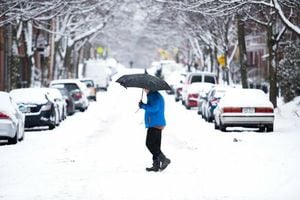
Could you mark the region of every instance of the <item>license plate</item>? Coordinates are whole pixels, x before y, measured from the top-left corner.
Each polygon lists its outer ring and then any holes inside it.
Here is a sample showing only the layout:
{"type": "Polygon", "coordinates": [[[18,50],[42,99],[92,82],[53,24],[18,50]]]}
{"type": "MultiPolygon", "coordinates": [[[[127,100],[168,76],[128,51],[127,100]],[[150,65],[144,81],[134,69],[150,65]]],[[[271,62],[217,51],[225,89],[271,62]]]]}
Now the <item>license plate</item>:
{"type": "Polygon", "coordinates": [[[255,111],[255,109],[254,108],[246,107],[248,108],[243,108],[243,113],[254,113],[255,111]]]}

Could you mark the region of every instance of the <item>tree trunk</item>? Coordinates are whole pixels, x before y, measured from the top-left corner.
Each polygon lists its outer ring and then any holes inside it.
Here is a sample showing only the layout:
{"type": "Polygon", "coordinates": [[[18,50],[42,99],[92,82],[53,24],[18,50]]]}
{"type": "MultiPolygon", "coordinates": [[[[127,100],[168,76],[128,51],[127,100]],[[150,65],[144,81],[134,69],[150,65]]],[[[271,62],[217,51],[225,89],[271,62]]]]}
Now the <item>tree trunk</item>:
{"type": "Polygon", "coordinates": [[[214,54],[213,56],[214,53],[212,47],[209,47],[210,61],[211,61],[210,72],[213,72],[214,66],[214,54]]]}
{"type": "Polygon", "coordinates": [[[66,53],[64,59],[63,67],[66,69],[67,73],[67,78],[74,78],[72,73],[73,69],[72,71],[72,65],[71,61],[72,62],[71,58],[73,47],[67,46],[66,53]]]}
{"type": "Polygon", "coordinates": [[[268,60],[269,72],[269,81],[270,85],[269,98],[271,102],[272,102],[274,107],[277,107],[277,77],[276,79],[277,73],[275,67],[276,63],[275,59],[276,47],[275,49],[276,42],[273,38],[273,29],[271,24],[267,29],[267,42],[269,54],[268,60]]]}
{"type": "Polygon", "coordinates": [[[29,87],[30,87],[32,83],[33,85],[32,80],[32,73],[35,73],[32,70],[33,63],[32,60],[32,56],[28,55],[27,50],[29,48],[26,41],[25,33],[26,32],[22,31],[23,36],[22,38],[22,42],[24,46],[24,61],[23,59],[24,67],[25,75],[24,79],[27,83],[26,86],[29,87]]]}
{"type": "Polygon", "coordinates": [[[240,17],[238,14],[237,19],[238,39],[240,56],[239,57],[240,65],[241,79],[242,87],[244,88],[248,88],[247,73],[247,58],[246,53],[245,36],[245,25],[243,19],[242,21],[240,17]]]}
{"type": "Polygon", "coordinates": [[[216,62],[216,66],[217,80],[219,84],[220,76],[220,68],[217,61],[218,60],[217,56],[218,54],[218,50],[216,46],[214,48],[214,55],[216,62]]]}

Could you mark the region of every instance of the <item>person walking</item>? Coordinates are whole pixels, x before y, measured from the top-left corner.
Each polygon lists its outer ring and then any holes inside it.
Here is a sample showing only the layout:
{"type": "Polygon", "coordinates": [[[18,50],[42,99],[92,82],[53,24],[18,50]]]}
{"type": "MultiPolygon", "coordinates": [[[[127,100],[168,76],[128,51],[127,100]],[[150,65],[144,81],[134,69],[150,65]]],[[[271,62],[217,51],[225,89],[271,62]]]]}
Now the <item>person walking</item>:
{"type": "Polygon", "coordinates": [[[171,160],[165,156],[161,150],[161,146],[162,132],[163,128],[166,126],[166,122],[164,112],[164,100],[161,94],[157,91],[151,91],[147,89],[143,89],[147,95],[147,102],[146,104],[141,101],[139,103],[139,108],[144,109],[145,111],[144,120],[145,126],[147,129],[146,146],[152,155],[153,164],[152,167],[146,168],[147,171],[152,171],[156,172],[160,170],[163,170],[170,164],[171,160]]]}

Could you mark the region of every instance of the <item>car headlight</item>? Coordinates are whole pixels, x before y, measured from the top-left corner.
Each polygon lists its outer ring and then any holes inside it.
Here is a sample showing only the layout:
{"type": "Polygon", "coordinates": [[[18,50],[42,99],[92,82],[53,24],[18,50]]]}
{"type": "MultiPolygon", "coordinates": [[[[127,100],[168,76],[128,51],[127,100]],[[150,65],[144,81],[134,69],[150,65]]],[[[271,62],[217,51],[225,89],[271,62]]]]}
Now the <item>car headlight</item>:
{"type": "Polygon", "coordinates": [[[49,104],[46,104],[41,107],[41,111],[46,111],[51,110],[52,105],[48,103],[49,104]]]}

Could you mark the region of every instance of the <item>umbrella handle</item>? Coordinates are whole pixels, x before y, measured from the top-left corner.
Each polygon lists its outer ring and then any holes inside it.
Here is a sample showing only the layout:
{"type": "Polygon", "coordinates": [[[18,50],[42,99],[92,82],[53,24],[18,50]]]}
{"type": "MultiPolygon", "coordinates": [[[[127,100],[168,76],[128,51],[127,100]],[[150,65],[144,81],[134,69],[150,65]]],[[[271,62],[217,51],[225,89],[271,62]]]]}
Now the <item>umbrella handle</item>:
{"type": "MultiPolygon", "coordinates": [[[[142,93],[140,101],[144,100],[143,99],[143,96],[144,90],[142,88],[142,93]]],[[[141,108],[138,108],[135,113],[137,113],[140,109],[141,108]]]]}
{"type": "Polygon", "coordinates": [[[142,89],[141,102],[143,99],[144,89],[142,89]]]}

